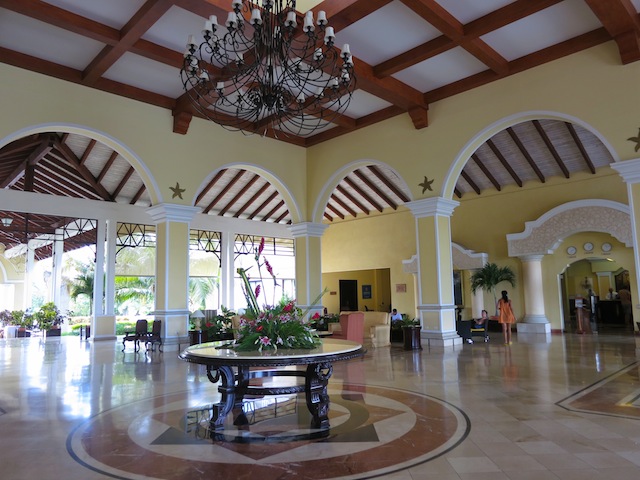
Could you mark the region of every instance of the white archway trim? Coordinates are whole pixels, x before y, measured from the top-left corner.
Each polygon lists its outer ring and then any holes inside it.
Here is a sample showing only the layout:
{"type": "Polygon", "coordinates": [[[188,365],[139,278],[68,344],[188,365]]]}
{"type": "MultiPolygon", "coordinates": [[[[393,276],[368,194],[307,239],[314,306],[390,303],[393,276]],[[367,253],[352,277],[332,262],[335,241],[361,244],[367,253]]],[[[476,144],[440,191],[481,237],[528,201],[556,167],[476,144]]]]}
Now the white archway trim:
{"type": "Polygon", "coordinates": [[[507,234],[508,248],[508,253],[510,257],[519,256],[551,254],[559,246],[563,239],[575,233],[591,231],[611,234],[615,238],[629,247],[633,245],[633,239],[631,225],[630,210],[628,206],[617,202],[601,199],[587,199],[565,203],[550,210],[534,221],[525,223],[525,229],[522,233],[507,234]]]}
{"type": "Polygon", "coordinates": [[[458,244],[452,242],[452,256],[454,268],[462,270],[470,270],[481,269],[488,261],[488,255],[485,253],[477,253],[471,250],[466,249],[458,244]]]}
{"type": "Polygon", "coordinates": [[[191,205],[194,205],[198,196],[214,177],[219,172],[225,169],[234,168],[240,168],[254,173],[264,178],[275,187],[278,192],[283,198],[292,218],[292,223],[297,223],[302,221],[302,215],[299,205],[294,196],[286,185],[277,175],[261,166],[247,163],[230,163],[221,166],[213,171],[206,177],[203,180],[192,199],[191,205]]]}
{"type": "Polygon", "coordinates": [[[335,172],[327,181],[322,188],[318,197],[315,202],[311,221],[318,223],[322,223],[325,208],[331,195],[340,181],[350,173],[361,167],[365,167],[370,165],[383,166],[392,170],[397,176],[400,184],[399,187],[411,201],[412,197],[411,189],[400,174],[392,167],[386,163],[370,159],[362,159],[346,164],[335,172]]]}
{"type": "Polygon", "coordinates": [[[94,139],[108,146],[119,153],[136,171],[140,176],[149,193],[152,204],[160,203],[163,201],[161,191],[150,170],[140,157],[136,154],[126,145],[120,141],[106,133],[86,126],[67,123],[46,123],[23,128],[0,140],[0,148],[14,141],[29,135],[40,133],[57,132],[73,133],[94,139]]]}
{"type": "Polygon", "coordinates": [[[579,125],[587,130],[599,139],[607,150],[611,155],[615,162],[620,162],[619,156],[610,143],[593,127],[580,119],[576,117],[558,112],[541,110],[539,111],[532,111],[520,112],[503,118],[486,127],[467,142],[460,151],[455,160],[451,165],[446,175],[442,187],[441,196],[447,198],[453,198],[455,186],[460,175],[465,165],[473,153],[485,142],[494,135],[508,127],[530,120],[543,119],[547,119],[558,120],[574,124],[579,125]]]}

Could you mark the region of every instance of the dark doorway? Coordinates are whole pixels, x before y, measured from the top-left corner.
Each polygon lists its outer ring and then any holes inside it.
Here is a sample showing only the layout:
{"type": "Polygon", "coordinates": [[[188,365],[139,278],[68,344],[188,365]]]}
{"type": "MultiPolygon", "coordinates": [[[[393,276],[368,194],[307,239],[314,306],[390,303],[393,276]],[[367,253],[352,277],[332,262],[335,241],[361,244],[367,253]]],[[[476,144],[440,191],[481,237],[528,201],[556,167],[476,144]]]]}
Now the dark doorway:
{"type": "Polygon", "coordinates": [[[340,311],[358,311],[358,291],[357,280],[339,280],[340,307],[340,311]]]}

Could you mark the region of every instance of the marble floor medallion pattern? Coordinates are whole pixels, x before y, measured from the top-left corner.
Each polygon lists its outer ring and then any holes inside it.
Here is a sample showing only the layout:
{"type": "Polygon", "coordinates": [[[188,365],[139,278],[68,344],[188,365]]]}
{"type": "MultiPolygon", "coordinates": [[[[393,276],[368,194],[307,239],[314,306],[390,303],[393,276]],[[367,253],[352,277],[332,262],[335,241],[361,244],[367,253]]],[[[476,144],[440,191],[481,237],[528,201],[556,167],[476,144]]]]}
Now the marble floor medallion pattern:
{"type": "Polygon", "coordinates": [[[101,413],[81,423],[68,437],[67,448],[76,461],[92,470],[114,478],[190,479],[195,478],[224,479],[235,478],[288,479],[370,478],[404,469],[433,459],[454,448],[468,435],[470,428],[467,416],[456,407],[437,398],[415,392],[368,385],[343,384],[340,389],[330,389],[331,403],[330,414],[331,428],[327,431],[309,429],[310,417],[302,397],[269,397],[248,402],[245,409],[249,422],[248,426],[236,427],[229,418],[223,433],[212,437],[208,425],[212,405],[199,403],[203,397],[191,398],[188,392],[174,393],[126,404],[101,413]]]}

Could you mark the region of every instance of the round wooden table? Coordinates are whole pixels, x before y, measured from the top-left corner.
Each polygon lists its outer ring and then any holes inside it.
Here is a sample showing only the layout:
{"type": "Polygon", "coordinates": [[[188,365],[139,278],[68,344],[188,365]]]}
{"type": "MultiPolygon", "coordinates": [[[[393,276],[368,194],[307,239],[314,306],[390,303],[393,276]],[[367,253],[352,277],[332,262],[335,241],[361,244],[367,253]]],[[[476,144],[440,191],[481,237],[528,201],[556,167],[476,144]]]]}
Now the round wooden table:
{"type": "Polygon", "coordinates": [[[220,382],[218,389],[222,396],[221,403],[215,410],[210,423],[213,434],[222,430],[226,416],[232,411],[234,412],[234,425],[244,425],[248,423],[241,406],[245,395],[283,395],[304,392],[307,406],[312,417],[311,428],[324,429],[329,428],[328,412],[330,400],[327,390],[328,381],[332,374],[332,362],[348,360],[362,356],[367,352],[360,343],[344,340],[325,339],[318,348],[297,350],[287,349],[241,352],[226,348],[218,348],[226,342],[214,342],[190,346],[178,356],[188,362],[205,365],[209,380],[214,383],[220,382]],[[296,377],[305,379],[303,385],[296,382],[289,386],[259,386],[249,385],[250,380],[264,377],[296,377]],[[306,366],[305,370],[297,369],[293,370],[279,368],[289,366],[306,366]]]}

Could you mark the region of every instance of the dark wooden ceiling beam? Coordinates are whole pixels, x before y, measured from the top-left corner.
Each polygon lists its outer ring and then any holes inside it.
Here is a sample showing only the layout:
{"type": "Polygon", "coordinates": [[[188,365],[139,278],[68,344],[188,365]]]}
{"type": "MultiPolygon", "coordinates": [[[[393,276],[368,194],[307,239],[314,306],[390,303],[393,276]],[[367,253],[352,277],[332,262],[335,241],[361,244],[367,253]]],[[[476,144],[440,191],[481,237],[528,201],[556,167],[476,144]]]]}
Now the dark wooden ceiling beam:
{"type": "Polygon", "coordinates": [[[118,153],[117,151],[113,151],[105,164],[102,168],[97,178],[96,177],[96,182],[100,184],[105,177],[110,168],[118,157],[118,153]]]}
{"type": "Polygon", "coordinates": [[[328,204],[327,202],[327,209],[328,209],[341,219],[344,219],[345,217],[343,213],[338,210],[338,208],[337,208],[329,202],[328,204]]]}
{"type": "Polygon", "coordinates": [[[129,203],[134,206],[140,199],[146,190],[146,186],[145,187],[144,182],[132,198],[129,203]]]}
{"type": "Polygon", "coordinates": [[[336,190],[348,200],[355,205],[364,213],[367,215],[370,215],[370,209],[368,208],[352,195],[341,185],[337,185],[336,190]]]}
{"type": "Polygon", "coordinates": [[[227,205],[220,210],[219,215],[222,216],[231,208],[235,206],[237,203],[245,194],[255,183],[261,177],[255,173],[254,176],[248,181],[245,184],[227,204],[227,205]]]}
{"type": "MultiPolygon", "coordinates": [[[[282,222],[289,214],[289,210],[285,210],[281,215],[274,220],[274,223],[278,224],[282,222]]],[[[291,220],[286,223],[291,224],[291,220]]]]}
{"type": "Polygon", "coordinates": [[[265,193],[270,186],[270,183],[267,182],[247,201],[239,208],[233,216],[234,218],[238,218],[252,205],[256,202],[258,198],[265,193]]]}
{"type": "Polygon", "coordinates": [[[89,157],[94,148],[97,143],[97,140],[93,139],[91,139],[85,150],[79,160],[80,161],[80,165],[84,166],[85,163],[89,157]]]}
{"type": "Polygon", "coordinates": [[[496,30],[545,9],[562,2],[563,0],[517,0],[464,25],[464,32],[466,37],[476,38],[496,30]]]}
{"type": "Polygon", "coordinates": [[[397,210],[397,204],[383,191],[376,185],[365,175],[359,170],[355,170],[353,173],[376,195],[382,199],[386,204],[395,210],[397,210]]]}
{"type": "Polygon", "coordinates": [[[207,194],[217,183],[227,170],[228,169],[223,169],[218,172],[214,177],[201,191],[196,198],[195,205],[198,205],[200,202],[207,194]]]}
{"type": "Polygon", "coordinates": [[[622,63],[626,64],[640,60],[640,20],[637,12],[631,0],[584,0],[603,25],[606,30],[617,43],[622,63]]]}
{"type": "Polygon", "coordinates": [[[481,193],[480,189],[477,185],[471,178],[464,170],[462,170],[461,175],[476,193],[476,194],[480,195],[481,193]]]}
{"type": "Polygon", "coordinates": [[[323,214],[323,217],[329,221],[329,222],[333,222],[333,218],[325,211],[323,214]]]}
{"type": "Polygon", "coordinates": [[[356,193],[373,207],[381,213],[383,212],[383,207],[377,202],[369,195],[357,184],[348,176],[343,179],[356,193]]]}
{"type": "Polygon", "coordinates": [[[16,154],[22,156],[25,151],[29,151],[41,143],[41,139],[40,134],[34,134],[19,139],[12,142],[5,146],[0,149],[0,160],[5,160],[16,154]]]}
{"type": "Polygon", "coordinates": [[[566,178],[570,178],[570,173],[557,151],[555,147],[549,138],[541,124],[539,120],[533,120],[532,122],[538,133],[545,144],[548,150],[551,154],[566,178]]]}
{"type": "Polygon", "coordinates": [[[112,198],[116,199],[131,177],[134,174],[135,170],[132,165],[130,166],[126,173],[120,181],[116,188],[112,194],[112,198]]]}
{"type": "Polygon", "coordinates": [[[285,204],[284,200],[280,200],[277,205],[270,210],[267,214],[262,217],[261,221],[266,221],[272,218],[276,211],[285,206],[285,204]]]}
{"type": "MultiPolygon", "coordinates": [[[[68,138],[68,134],[64,134],[62,138],[56,141],[56,149],[60,151],[66,161],[77,170],[77,171],[93,188],[105,201],[114,201],[115,197],[106,190],[96,179],[88,168],[83,163],[82,159],[77,157],[71,149],[66,143],[66,139],[68,138]]],[[[91,142],[87,148],[92,148],[91,142]]]]}
{"type": "Polygon", "coordinates": [[[89,64],[83,72],[83,82],[87,84],[93,84],[117,61],[128,51],[131,46],[172,7],[173,3],[171,0],[147,0],[143,6],[138,10],[120,32],[120,37],[117,45],[107,45],[103,49],[89,64]]]}
{"type": "Polygon", "coordinates": [[[462,194],[458,188],[456,186],[454,189],[454,193],[458,198],[462,198],[462,194]]]}
{"type": "Polygon", "coordinates": [[[341,208],[347,212],[347,213],[355,218],[357,217],[357,212],[350,207],[341,199],[334,194],[332,194],[330,198],[333,202],[337,203],[341,208]]]}
{"type": "Polygon", "coordinates": [[[434,0],[400,0],[404,4],[426,21],[438,29],[447,37],[452,40],[455,46],[460,46],[487,66],[493,71],[499,74],[507,74],[509,69],[508,61],[500,55],[480,38],[465,36],[465,30],[463,24],[434,0]]]}
{"type": "Polygon", "coordinates": [[[18,165],[14,169],[0,184],[0,188],[8,188],[15,184],[23,175],[27,166],[31,165],[32,166],[40,162],[52,150],[55,139],[55,135],[39,135],[40,144],[18,165]]]}
{"type": "Polygon", "coordinates": [[[481,160],[475,152],[471,157],[476,164],[488,179],[498,191],[501,191],[501,186],[495,178],[481,160]]]}
{"type": "Polygon", "coordinates": [[[579,137],[573,124],[568,122],[564,122],[570,134],[581,154],[588,168],[592,174],[596,174],[596,170],[594,164],[585,148],[583,143],[579,137]]]}
{"type": "Polygon", "coordinates": [[[279,194],[277,191],[273,191],[266,200],[261,203],[248,217],[249,220],[251,220],[257,216],[264,208],[276,198],[279,194]]]}
{"type": "Polygon", "coordinates": [[[511,166],[509,162],[491,139],[488,139],[486,143],[503,166],[511,176],[514,181],[519,187],[523,186],[522,180],[519,177],[515,171],[511,166]]]}
{"type": "Polygon", "coordinates": [[[377,77],[382,78],[392,75],[402,70],[452,49],[457,45],[448,37],[443,35],[415,47],[410,50],[383,62],[373,67],[374,72],[377,77]]]}
{"type": "Polygon", "coordinates": [[[216,197],[208,204],[203,211],[203,213],[208,213],[226,194],[242,177],[247,170],[240,169],[228,183],[225,187],[223,187],[216,197]]]}
{"type": "Polygon", "coordinates": [[[375,165],[369,165],[367,168],[381,181],[385,184],[385,186],[397,196],[401,201],[406,203],[410,201],[409,197],[403,192],[382,173],[379,168],[375,165]]]}
{"type": "Polygon", "coordinates": [[[519,150],[541,182],[541,183],[545,183],[546,180],[542,172],[534,160],[531,156],[526,148],[512,127],[508,127],[507,132],[519,150]]]}

